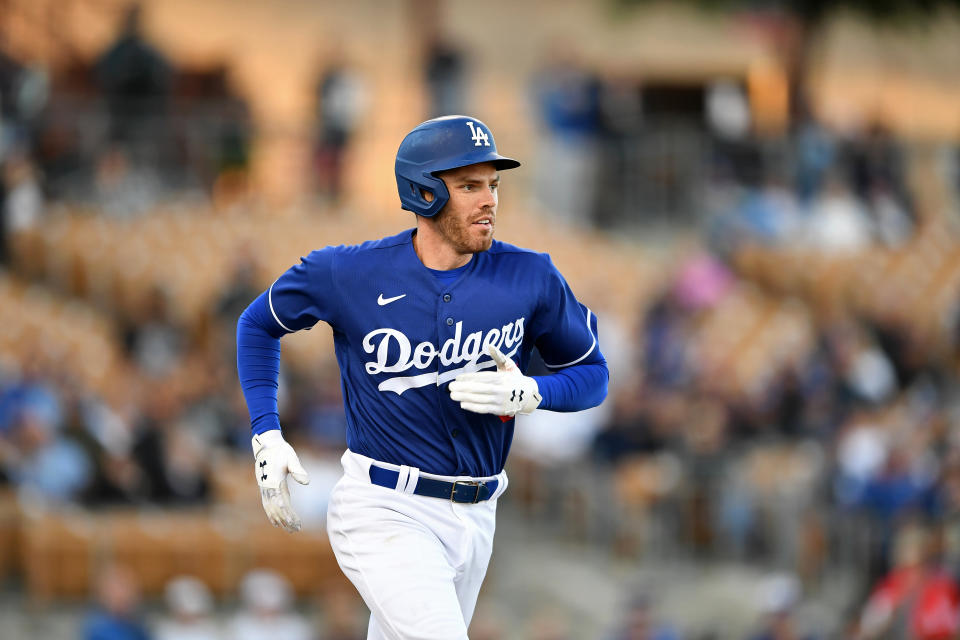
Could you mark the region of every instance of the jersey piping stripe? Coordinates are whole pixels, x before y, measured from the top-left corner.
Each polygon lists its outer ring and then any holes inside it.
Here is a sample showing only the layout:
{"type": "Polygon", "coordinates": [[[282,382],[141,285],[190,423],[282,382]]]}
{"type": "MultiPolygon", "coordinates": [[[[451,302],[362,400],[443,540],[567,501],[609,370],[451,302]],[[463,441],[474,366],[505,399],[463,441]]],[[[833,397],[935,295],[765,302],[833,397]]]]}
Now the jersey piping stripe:
{"type": "Polygon", "coordinates": [[[596,347],[597,340],[590,327],[592,312],[588,307],[586,317],[588,332],[589,330],[593,338],[593,342],[590,348],[580,357],[568,363],[557,365],[553,365],[545,363],[545,366],[551,369],[556,369],[571,366],[585,359],[596,347]]]}
{"type": "Polygon", "coordinates": [[[268,301],[271,312],[274,318],[279,325],[288,332],[293,333],[293,331],[281,322],[275,311],[274,307],[272,303],[272,288],[275,283],[275,281],[268,290],[268,301]]]}

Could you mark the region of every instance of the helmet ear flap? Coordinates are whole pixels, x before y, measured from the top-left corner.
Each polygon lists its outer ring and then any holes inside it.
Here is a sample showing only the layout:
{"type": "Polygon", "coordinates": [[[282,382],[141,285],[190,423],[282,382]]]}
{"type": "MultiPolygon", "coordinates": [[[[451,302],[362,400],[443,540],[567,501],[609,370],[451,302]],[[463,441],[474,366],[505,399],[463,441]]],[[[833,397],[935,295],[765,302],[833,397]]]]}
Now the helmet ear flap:
{"type": "Polygon", "coordinates": [[[449,192],[444,181],[440,178],[430,174],[424,174],[424,181],[421,185],[422,192],[418,194],[425,207],[424,212],[419,214],[425,217],[431,217],[437,214],[446,204],[449,199],[449,192]],[[423,195],[422,191],[430,192],[434,199],[428,201],[423,195]]]}
{"type": "MultiPolygon", "coordinates": [[[[402,208],[413,212],[424,217],[432,217],[440,211],[449,199],[449,193],[443,180],[430,174],[422,173],[414,178],[403,176],[402,185],[398,184],[400,189],[402,208]],[[428,193],[433,197],[428,200],[423,193],[428,193]]],[[[398,183],[400,182],[400,175],[398,172],[398,183]]]]}

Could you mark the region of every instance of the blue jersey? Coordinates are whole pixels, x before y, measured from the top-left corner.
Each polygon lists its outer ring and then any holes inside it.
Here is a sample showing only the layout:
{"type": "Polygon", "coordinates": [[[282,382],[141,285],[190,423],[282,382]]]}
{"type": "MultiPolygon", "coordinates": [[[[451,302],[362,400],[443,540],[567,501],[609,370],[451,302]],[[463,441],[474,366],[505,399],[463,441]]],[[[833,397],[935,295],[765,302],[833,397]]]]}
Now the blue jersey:
{"type": "Polygon", "coordinates": [[[492,343],[525,370],[534,346],[538,348],[547,366],[558,369],[575,365],[604,362],[597,340],[596,319],[576,298],[547,255],[495,241],[488,251],[475,254],[454,280],[439,278],[416,257],[411,229],[397,235],[355,246],[328,247],[313,252],[281,276],[266,293],[271,315],[281,333],[307,329],[322,320],[332,326],[347,420],[347,442],[349,449],[377,460],[417,467],[427,472],[446,475],[490,476],[502,471],[512,439],[514,421],[502,422],[497,416],[467,412],[450,398],[446,385],[459,374],[496,367],[485,348],[492,343]]]}

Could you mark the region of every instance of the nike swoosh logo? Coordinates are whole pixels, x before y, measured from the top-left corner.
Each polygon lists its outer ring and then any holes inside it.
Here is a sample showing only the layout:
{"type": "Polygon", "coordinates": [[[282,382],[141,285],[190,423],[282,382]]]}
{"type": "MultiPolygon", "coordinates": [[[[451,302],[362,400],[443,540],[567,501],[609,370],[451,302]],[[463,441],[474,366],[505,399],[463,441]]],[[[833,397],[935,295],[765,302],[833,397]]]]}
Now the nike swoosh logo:
{"type": "Polygon", "coordinates": [[[402,294],[394,297],[388,298],[384,298],[382,292],[377,299],[378,305],[383,306],[400,299],[406,296],[406,294],[402,294]]]}

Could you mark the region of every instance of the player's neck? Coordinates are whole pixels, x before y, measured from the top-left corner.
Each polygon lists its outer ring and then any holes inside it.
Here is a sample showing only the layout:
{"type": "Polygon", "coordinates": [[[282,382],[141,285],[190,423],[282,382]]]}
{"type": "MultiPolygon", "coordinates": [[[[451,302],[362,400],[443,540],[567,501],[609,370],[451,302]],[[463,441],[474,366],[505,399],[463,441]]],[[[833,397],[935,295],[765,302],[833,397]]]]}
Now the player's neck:
{"type": "Polygon", "coordinates": [[[439,234],[435,233],[429,226],[419,224],[413,238],[414,249],[421,262],[428,268],[436,270],[452,270],[466,265],[472,257],[472,253],[462,254],[452,246],[439,234]]]}

